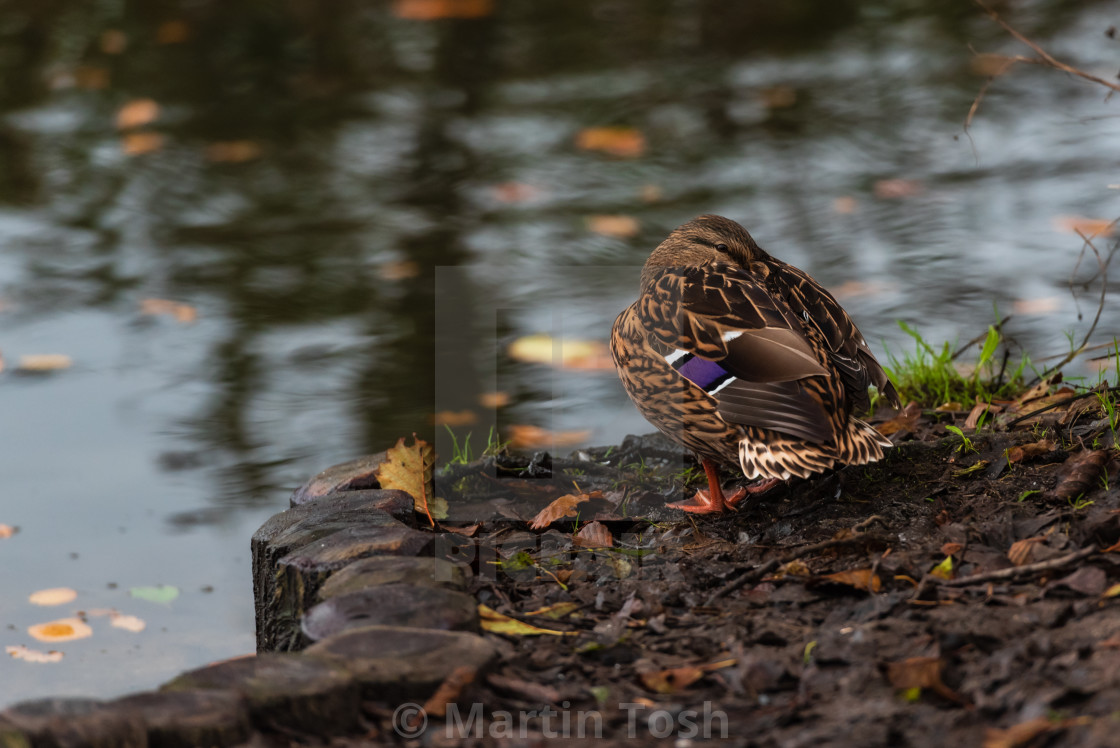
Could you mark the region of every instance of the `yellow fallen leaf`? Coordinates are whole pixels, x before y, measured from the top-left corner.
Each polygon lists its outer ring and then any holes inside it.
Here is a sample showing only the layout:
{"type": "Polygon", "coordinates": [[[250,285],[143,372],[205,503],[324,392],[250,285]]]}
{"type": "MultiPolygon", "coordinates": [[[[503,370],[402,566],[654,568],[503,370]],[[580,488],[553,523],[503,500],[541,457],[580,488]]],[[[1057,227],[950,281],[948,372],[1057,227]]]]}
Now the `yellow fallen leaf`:
{"type": "Polygon", "coordinates": [[[53,650],[46,652],[31,649],[23,645],[16,646],[6,646],[5,650],[8,655],[14,658],[33,663],[51,663],[61,661],[64,656],[62,652],[53,650]]]}
{"type": "Polygon", "coordinates": [[[34,625],[28,628],[29,635],[40,641],[68,641],[86,638],[92,635],[92,629],[78,617],[71,617],[34,625]]]}
{"type": "Polygon", "coordinates": [[[954,573],[953,561],[951,556],[946,556],[944,560],[932,569],[929,573],[933,576],[948,580],[952,580],[954,573]]]}
{"type": "Polygon", "coordinates": [[[581,607],[580,603],[572,601],[566,601],[543,607],[533,611],[524,613],[523,616],[542,616],[556,620],[567,616],[577,610],[581,607]]]}
{"type": "Polygon", "coordinates": [[[44,606],[51,606],[64,604],[72,601],[77,598],[77,592],[69,588],[51,588],[34,592],[29,597],[29,601],[33,604],[44,606]]]}
{"type": "Polygon", "coordinates": [[[122,130],[136,128],[153,122],[159,117],[160,109],[158,103],[151,99],[137,99],[127,103],[118,110],[116,121],[117,128],[122,130]]]}
{"type": "Polygon", "coordinates": [[[506,616],[480,603],[478,607],[481,628],[486,632],[516,636],[532,636],[539,635],[572,636],[579,634],[575,631],[563,631],[540,628],[506,616]]]}
{"type": "Polygon", "coordinates": [[[564,495],[554,500],[540,511],[531,521],[530,527],[537,530],[545,528],[553,522],[563,517],[571,517],[576,515],[578,505],[589,500],[593,495],[580,493],[564,495]]]}
{"type": "Polygon", "coordinates": [[[877,593],[881,587],[881,582],[878,576],[872,573],[871,568],[861,569],[843,571],[823,576],[822,579],[832,582],[847,585],[862,590],[870,590],[877,593]]]}
{"type": "MultiPolygon", "coordinates": [[[[433,495],[432,477],[435,458],[434,448],[426,442],[417,438],[414,433],[412,446],[406,446],[404,437],[400,438],[394,447],[387,451],[385,460],[378,468],[376,476],[382,489],[395,489],[404,491],[412,496],[416,502],[417,510],[423,512],[429,519],[431,525],[435,527],[435,513],[429,501],[433,495]]],[[[445,512],[439,519],[447,518],[445,512]]]]}
{"type": "Polygon", "coordinates": [[[612,370],[613,365],[607,345],[600,341],[576,340],[559,340],[545,334],[535,334],[516,339],[507,347],[507,355],[520,362],[545,364],[561,368],[588,370],[612,370]]]}
{"type": "Polygon", "coordinates": [[[1110,598],[1120,596],[1120,584],[1114,584],[1107,589],[1102,595],[1102,596],[1106,598],[1110,598]]]}
{"type": "Polygon", "coordinates": [[[27,372],[46,372],[69,368],[73,363],[70,356],[63,354],[29,354],[20,356],[18,363],[18,369],[27,372]]]}

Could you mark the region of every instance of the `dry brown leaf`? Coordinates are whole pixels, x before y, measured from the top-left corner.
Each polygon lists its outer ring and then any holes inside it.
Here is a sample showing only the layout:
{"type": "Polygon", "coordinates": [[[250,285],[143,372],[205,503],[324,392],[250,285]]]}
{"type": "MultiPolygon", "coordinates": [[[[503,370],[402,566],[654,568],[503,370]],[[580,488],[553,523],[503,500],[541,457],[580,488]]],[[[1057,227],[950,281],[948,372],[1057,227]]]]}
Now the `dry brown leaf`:
{"type": "Polygon", "coordinates": [[[833,212],[839,215],[849,215],[855,213],[859,208],[858,202],[854,197],[848,196],[841,196],[833,199],[833,212]]]}
{"type": "Polygon", "coordinates": [[[1059,298],[1054,296],[1031,299],[1016,299],[1013,303],[1013,312],[1017,315],[1036,315],[1049,314],[1058,311],[1062,305],[1059,298]]]}
{"type": "Polygon", "coordinates": [[[595,127],[582,130],[577,136],[576,143],[577,147],[583,150],[599,151],[618,157],[631,158],[640,156],[645,152],[646,144],[644,135],[635,128],[627,127],[595,127]]]}
{"type": "Polygon", "coordinates": [[[903,690],[918,688],[928,688],[943,697],[958,703],[965,703],[965,699],[944,684],[941,679],[941,673],[943,666],[942,660],[937,657],[913,657],[904,660],[888,663],[888,679],[893,687],[903,690]]]}
{"type": "Polygon", "coordinates": [[[977,75],[985,77],[997,77],[1007,71],[1015,62],[1014,58],[1003,55],[991,53],[979,53],[972,58],[969,65],[971,72],[977,75]]]}
{"type": "Polygon", "coordinates": [[[507,182],[491,186],[491,193],[496,201],[505,204],[518,204],[532,201],[541,197],[542,191],[539,187],[529,184],[518,182],[507,182]]]}
{"type": "Polygon", "coordinates": [[[591,494],[580,493],[564,495],[554,500],[537,514],[529,524],[532,529],[543,529],[558,519],[565,517],[572,517],[578,513],[576,507],[592,498],[591,494]]]}
{"type": "Polygon", "coordinates": [[[447,426],[454,427],[470,425],[476,423],[478,419],[478,415],[474,412],[470,410],[463,410],[461,411],[440,411],[432,415],[432,422],[437,426],[447,426]]]}
{"type": "Polygon", "coordinates": [[[422,714],[441,715],[446,714],[449,705],[460,701],[466,688],[477,678],[477,668],[464,665],[459,665],[448,675],[422,707],[422,714]]]}
{"type": "Polygon", "coordinates": [[[526,363],[539,363],[569,369],[592,370],[613,370],[613,364],[608,347],[604,342],[592,340],[559,340],[545,334],[536,334],[521,337],[513,341],[507,348],[507,354],[515,360],[526,363]]]}
{"type": "Polygon", "coordinates": [[[482,523],[476,523],[468,526],[461,527],[450,525],[441,525],[442,529],[466,537],[474,537],[482,526],[482,523]]]}
{"type": "Polygon", "coordinates": [[[878,432],[885,436],[900,432],[911,432],[916,428],[917,422],[921,415],[921,408],[917,403],[912,401],[905,406],[895,417],[875,427],[878,432]]]}
{"type": "Polygon", "coordinates": [[[981,402],[978,396],[976,403],[970,412],[964,424],[964,428],[970,430],[975,430],[981,419],[986,414],[995,415],[1002,411],[1002,406],[992,403],[981,402]]]}
{"type": "Polygon", "coordinates": [[[798,95],[796,89],[788,85],[780,84],[774,86],[766,87],[759,91],[759,97],[765,107],[772,110],[790,108],[796,104],[798,95]]]}
{"type": "Polygon", "coordinates": [[[249,140],[220,141],[208,145],[205,153],[207,160],[216,163],[244,163],[258,158],[262,152],[261,146],[256,142],[249,140]]]}
{"type": "Polygon", "coordinates": [[[656,203],[661,201],[664,197],[664,193],[661,187],[655,184],[647,184],[642,186],[639,196],[642,201],[646,203],[656,203]]]}
{"type": "Polygon", "coordinates": [[[23,645],[16,646],[5,646],[6,653],[13,658],[33,663],[49,663],[58,662],[63,659],[63,653],[55,650],[45,652],[31,649],[23,645]]]}
{"type": "Polygon", "coordinates": [[[1009,449],[1007,455],[1009,463],[1017,463],[1027,460],[1036,458],[1052,451],[1055,445],[1050,439],[1044,439],[1037,442],[1018,446],[1009,449]]]}
{"type": "Polygon", "coordinates": [[[432,480],[435,457],[434,448],[426,442],[417,438],[414,433],[412,446],[405,446],[405,438],[401,437],[395,445],[386,452],[386,459],[376,470],[376,478],[383,489],[396,489],[404,491],[412,496],[416,502],[417,510],[425,514],[434,528],[435,524],[433,513],[435,501],[430,502],[433,485],[432,480]]]}
{"type": "Polygon", "coordinates": [[[1053,490],[1053,495],[1060,500],[1067,501],[1075,499],[1087,493],[1097,486],[1099,478],[1108,460],[1109,454],[1107,450],[1089,450],[1072,456],[1067,460],[1060,472],[1060,477],[1057,484],[1053,490]]]}
{"type": "Polygon", "coordinates": [[[86,638],[92,635],[92,630],[84,621],[77,617],[71,617],[34,625],[28,627],[28,635],[40,641],[67,641],[86,638]]]}
{"type": "Polygon", "coordinates": [[[45,606],[50,606],[59,605],[71,602],[77,598],[77,592],[69,588],[51,588],[34,592],[29,597],[29,602],[36,605],[45,606]]]}
{"type": "Polygon", "coordinates": [[[136,99],[125,104],[117,111],[116,122],[117,128],[123,130],[136,128],[153,122],[158,119],[160,112],[159,104],[151,99],[136,99]]]}
{"type": "Polygon", "coordinates": [[[957,555],[964,548],[963,544],[956,542],[945,542],[941,549],[941,553],[947,556],[957,555]]]}
{"type": "Polygon", "coordinates": [[[1045,538],[1040,536],[1038,537],[1025,538],[1014,542],[1009,549],[1007,555],[1010,561],[1016,566],[1021,566],[1031,562],[1035,547],[1044,542],[1045,538]]]}
{"type": "Polygon", "coordinates": [[[944,403],[938,406],[934,410],[937,412],[958,412],[962,410],[962,405],[959,403],[954,401],[944,403]]]}
{"type": "Polygon", "coordinates": [[[735,659],[728,659],[704,665],[692,665],[658,671],[640,673],[639,677],[643,685],[651,691],[665,694],[674,693],[684,689],[710,672],[732,666],[738,663],[735,659]]]}
{"type": "Polygon", "coordinates": [[[508,428],[509,443],[512,448],[554,448],[579,445],[587,441],[591,434],[590,430],[550,431],[534,425],[511,424],[508,428]]]}
{"type": "Polygon", "coordinates": [[[180,323],[189,324],[195,322],[198,317],[197,309],[191,305],[158,298],[147,298],[140,301],[140,313],[144,315],[158,316],[159,315],[170,316],[180,323]]]}
{"type": "Polygon", "coordinates": [[[127,155],[141,155],[158,151],[163,145],[164,139],[161,134],[153,132],[136,132],[125,134],[121,140],[121,150],[127,155]]]}
{"type": "Polygon", "coordinates": [[[1057,230],[1082,234],[1089,238],[1097,236],[1110,237],[1115,233],[1117,220],[1095,219],[1082,216],[1060,215],[1053,218],[1053,225],[1057,230]]]}
{"type": "Polygon", "coordinates": [[[863,590],[869,589],[873,592],[878,592],[881,587],[881,582],[878,576],[873,573],[871,568],[837,572],[832,574],[824,575],[820,580],[846,585],[863,590]]]}
{"type": "Polygon", "coordinates": [[[618,238],[632,238],[640,232],[640,226],[636,218],[626,215],[596,215],[587,217],[587,226],[592,232],[606,236],[618,238]]]}
{"type": "Polygon", "coordinates": [[[479,18],[492,15],[494,8],[494,0],[394,0],[393,7],[393,12],[397,17],[412,20],[422,20],[427,21],[451,18],[479,18]]]}
{"type": "Polygon", "coordinates": [[[77,87],[89,90],[102,90],[108,88],[111,80],[109,70],[105,68],[93,66],[78,66],[73,72],[73,77],[74,83],[77,87]]]}
{"type": "Polygon", "coordinates": [[[573,538],[573,542],[576,546],[586,548],[609,547],[613,547],[613,537],[608,528],[600,522],[593,521],[583,526],[576,534],[573,538]]]}

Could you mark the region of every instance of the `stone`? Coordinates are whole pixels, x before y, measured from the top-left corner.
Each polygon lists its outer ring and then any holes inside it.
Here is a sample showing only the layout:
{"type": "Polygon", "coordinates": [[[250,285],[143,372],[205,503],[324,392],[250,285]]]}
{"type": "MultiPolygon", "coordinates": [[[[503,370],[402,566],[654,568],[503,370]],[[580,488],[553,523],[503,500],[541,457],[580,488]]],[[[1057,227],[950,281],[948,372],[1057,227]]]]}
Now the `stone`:
{"type": "Polygon", "coordinates": [[[220,747],[238,745],[248,740],[252,732],[247,704],[237,692],[220,690],[176,691],[147,692],[121,698],[109,705],[113,708],[138,715],[146,726],[149,745],[165,748],[193,748],[197,746],[220,747]]]}
{"type": "Polygon", "coordinates": [[[26,734],[0,715],[0,748],[31,748],[30,738],[26,734]]]}
{"type": "Polygon", "coordinates": [[[466,666],[482,672],[492,665],[498,656],[497,648],[481,636],[464,632],[392,626],[370,626],[345,631],[309,646],[305,654],[334,660],[347,668],[359,681],[365,698],[426,699],[457,667],[466,666]]]}
{"type": "Polygon", "coordinates": [[[381,585],[398,583],[465,590],[470,571],[467,567],[444,560],[428,557],[388,556],[372,556],[354,562],[330,574],[318,592],[319,601],[381,585]]]}
{"type": "Polygon", "coordinates": [[[457,630],[478,631],[477,603],[471,595],[442,588],[401,584],[388,584],[330,598],[307,611],[302,620],[302,632],[312,641],[318,641],[348,629],[372,625],[393,626],[409,626],[422,629],[457,630]]]}
{"type": "Polygon", "coordinates": [[[244,698],[253,724],[261,728],[287,730],[319,735],[345,734],[356,731],[359,725],[360,691],[355,676],[337,662],[300,654],[264,654],[226,661],[184,673],[163,686],[161,690],[167,692],[210,690],[236,692],[244,698]]]}
{"type": "Polygon", "coordinates": [[[28,736],[31,744],[37,748],[66,748],[81,746],[85,748],[133,748],[147,745],[147,735],[142,721],[137,715],[123,713],[108,709],[100,700],[80,698],[45,698],[17,703],[0,713],[0,717],[28,736]]]}

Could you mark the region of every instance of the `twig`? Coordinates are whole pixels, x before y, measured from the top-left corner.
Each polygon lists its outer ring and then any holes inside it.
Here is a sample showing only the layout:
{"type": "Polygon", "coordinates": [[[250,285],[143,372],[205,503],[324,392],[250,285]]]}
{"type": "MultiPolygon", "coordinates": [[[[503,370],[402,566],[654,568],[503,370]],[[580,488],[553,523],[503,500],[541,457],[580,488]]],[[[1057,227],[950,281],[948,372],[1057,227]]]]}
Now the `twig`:
{"type": "MultiPolygon", "coordinates": [[[[746,572],[729,583],[716,590],[705,602],[705,606],[712,606],[720,599],[750,583],[761,579],[781,566],[794,560],[831,548],[874,539],[873,535],[857,534],[843,538],[833,538],[803,547],[771,559],[762,565],[746,572]]],[[[853,532],[860,533],[874,523],[886,524],[883,518],[876,514],[852,527],[853,532]]]]}
{"type": "MultiPolygon", "coordinates": [[[[970,340],[963,345],[950,356],[950,361],[955,360],[970,347],[985,340],[989,334],[987,330],[970,340]]],[[[1011,319],[1013,315],[1007,315],[994,326],[996,332],[1002,332],[1003,325],[1011,319]]]]}
{"type": "Polygon", "coordinates": [[[1109,392],[1120,391],[1120,386],[1114,386],[1102,389],[1091,389],[1081,394],[1071,396],[1062,400],[1058,401],[1032,411],[1006,423],[1005,427],[1009,428],[1023,421],[1047,411],[1063,406],[1067,405],[1081,399],[1096,395],[1103,392],[1109,392]]]}
{"type": "Polygon", "coordinates": [[[1102,257],[1090,238],[1078,228],[1077,233],[1084,241],[1082,256],[1084,252],[1084,246],[1088,246],[1092,250],[1098,261],[1099,276],[1101,280],[1101,292],[1097,311],[1092,324],[1079,345],[1074,348],[1056,364],[1039,375],[1036,381],[1042,381],[1069,363],[1084,350],[1100,319],[1103,309],[1107,292],[1107,264],[1102,257]]]}
{"type": "Polygon", "coordinates": [[[1006,581],[1044,571],[1058,569],[1081,560],[1090,556],[1098,551],[1097,546],[1091,545],[1067,555],[1027,565],[1012,567],[951,580],[944,580],[926,575],[919,586],[915,591],[915,597],[927,580],[936,586],[959,587],[995,581],[1006,581]]]}
{"type": "Polygon", "coordinates": [[[1067,73],[1102,85],[1114,91],[1120,92],[1120,85],[1085,72],[1058,60],[1048,53],[1037,44],[1012,27],[981,0],[974,0],[997,23],[1016,39],[1030,48],[1045,63],[1057,69],[1067,73]]]}

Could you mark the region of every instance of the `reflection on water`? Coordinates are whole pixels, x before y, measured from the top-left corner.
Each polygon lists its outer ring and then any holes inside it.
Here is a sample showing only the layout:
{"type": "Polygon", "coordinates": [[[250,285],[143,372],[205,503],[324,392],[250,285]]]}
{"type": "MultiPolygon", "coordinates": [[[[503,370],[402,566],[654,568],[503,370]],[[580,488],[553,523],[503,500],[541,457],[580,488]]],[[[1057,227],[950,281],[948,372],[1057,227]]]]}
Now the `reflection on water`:
{"type": "MultiPolygon", "coordinates": [[[[557,372],[505,359],[507,342],[532,331],[604,340],[613,317],[636,295],[637,266],[670,228],[702,212],[720,212],[745,223],[763,246],[834,288],[876,346],[907,344],[894,321],[905,317],[934,339],[970,337],[1017,301],[1036,302],[1009,330],[1030,351],[1058,352],[1066,330],[1085,330],[1067,285],[1081,245],[1054,223],[1059,216],[1116,217],[1115,166],[1120,120],[1100,88],[1027,65],[992,85],[967,139],[960,128],[981,84],[970,49],[1023,53],[968,2],[770,3],[596,1],[501,2],[484,18],[421,21],[393,15],[410,3],[377,4],[35,3],[9,2],[0,31],[0,346],[9,363],[23,353],[66,353],[76,364],[47,378],[4,375],[0,389],[8,430],[0,520],[24,530],[1,544],[4,644],[27,644],[25,626],[54,617],[21,602],[36,588],[73,585],[85,607],[127,607],[129,585],[176,583],[185,593],[141,635],[120,633],[69,647],[63,664],[33,667],[19,662],[20,682],[2,679],[0,702],[38,693],[103,693],[150,686],[181,668],[248,650],[252,639],[246,551],[249,535],[306,476],[329,464],[384,448],[402,434],[436,435],[433,410],[474,411],[476,434],[494,422],[587,431],[600,444],[645,427],[610,373],[557,372]],[[144,299],[169,299],[197,310],[194,323],[141,314],[144,299]],[[579,148],[580,133],[594,127],[632,134],[627,148],[579,148]],[[593,214],[631,217],[606,236],[589,229],[593,214]],[[511,403],[496,415],[477,398],[499,390],[511,403]]],[[[1114,76],[1120,44],[1106,35],[1108,4],[1037,1],[1019,8],[1011,19],[1058,55],[1106,77],[1114,76]]],[[[1111,305],[1101,318],[1099,340],[1120,329],[1111,305]]]]}

